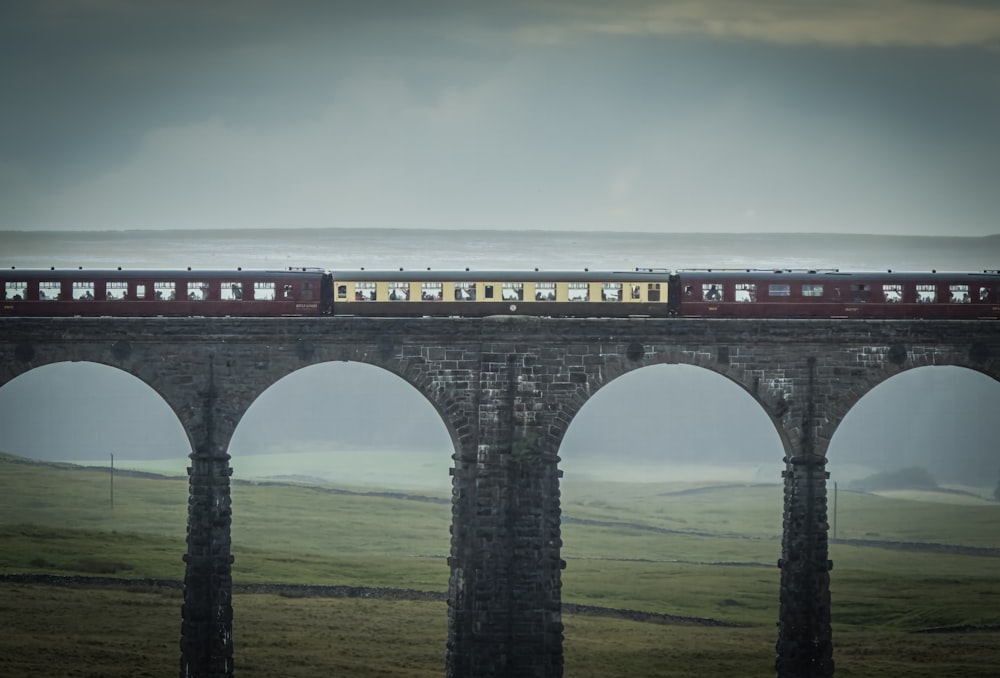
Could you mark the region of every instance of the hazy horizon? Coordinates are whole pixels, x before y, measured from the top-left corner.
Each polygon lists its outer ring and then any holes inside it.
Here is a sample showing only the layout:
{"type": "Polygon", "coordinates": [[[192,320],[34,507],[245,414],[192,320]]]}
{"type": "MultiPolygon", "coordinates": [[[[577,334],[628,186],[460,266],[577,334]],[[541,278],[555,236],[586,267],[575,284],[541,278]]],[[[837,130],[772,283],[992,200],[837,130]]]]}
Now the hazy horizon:
{"type": "Polygon", "coordinates": [[[1000,236],[928,236],[756,233],[718,234],[686,233],[628,233],[526,230],[515,232],[487,230],[397,229],[327,228],[322,229],[254,230],[70,231],[60,232],[0,231],[4,251],[0,258],[0,266],[37,267],[214,268],[281,268],[307,266],[327,269],[348,268],[524,268],[556,269],[711,268],[792,268],[858,270],[980,270],[997,268],[1000,257],[1000,236]]]}
{"type": "MultiPolygon", "coordinates": [[[[362,232],[370,234],[404,232],[473,232],[477,234],[504,234],[512,231],[522,233],[542,233],[560,235],[574,232],[595,235],[608,235],[608,231],[600,229],[588,230],[577,230],[572,228],[554,229],[535,227],[517,227],[471,228],[462,226],[450,227],[399,227],[299,226],[278,228],[266,227],[221,226],[208,228],[162,228],[156,229],[134,228],[99,228],[82,230],[69,228],[58,229],[18,228],[0,229],[0,234],[35,234],[39,236],[76,235],[87,233],[99,235],[104,234],[166,235],[177,236],[188,234],[209,235],[215,233],[243,233],[273,237],[278,230],[283,234],[299,232],[362,232]]],[[[996,233],[978,234],[948,234],[942,233],[920,234],[879,233],[843,231],[812,231],[805,229],[798,231],[714,231],[710,233],[698,231],[673,230],[668,232],[657,230],[614,231],[616,236],[639,235],[660,235],[668,237],[703,236],[728,236],[751,237],[755,236],[860,238],[914,240],[933,239],[971,239],[988,240],[1000,238],[1000,224],[996,233]]]]}

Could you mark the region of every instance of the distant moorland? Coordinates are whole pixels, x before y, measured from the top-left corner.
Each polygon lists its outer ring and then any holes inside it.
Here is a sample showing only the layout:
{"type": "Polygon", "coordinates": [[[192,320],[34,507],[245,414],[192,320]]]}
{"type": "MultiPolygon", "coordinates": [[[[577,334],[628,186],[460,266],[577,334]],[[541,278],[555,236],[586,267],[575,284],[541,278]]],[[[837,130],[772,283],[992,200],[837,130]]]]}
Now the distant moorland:
{"type": "MultiPolygon", "coordinates": [[[[565,481],[562,486],[566,676],[772,675],[777,621],[782,489],[776,484],[615,483],[565,481]]],[[[238,483],[233,485],[234,636],[237,673],[242,676],[442,676],[444,670],[450,510],[447,491],[419,494],[394,488],[338,488],[291,483],[238,483]],[[339,597],[332,588],[254,587],[264,583],[379,589],[372,597],[339,597]]],[[[112,510],[108,470],[31,462],[0,454],[0,625],[0,675],[174,676],[177,670],[188,479],[137,473],[115,473],[112,510]]],[[[1000,662],[1000,504],[964,494],[898,489],[885,494],[839,491],[836,516],[837,537],[831,544],[835,660],[837,676],[991,676],[1000,662]]]]}

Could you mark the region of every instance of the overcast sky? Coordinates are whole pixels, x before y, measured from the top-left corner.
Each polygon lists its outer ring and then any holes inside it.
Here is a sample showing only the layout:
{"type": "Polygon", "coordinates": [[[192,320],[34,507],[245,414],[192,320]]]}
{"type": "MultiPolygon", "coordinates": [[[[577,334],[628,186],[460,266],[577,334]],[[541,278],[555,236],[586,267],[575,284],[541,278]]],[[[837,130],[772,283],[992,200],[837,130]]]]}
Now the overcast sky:
{"type": "Polygon", "coordinates": [[[847,0],[827,3],[786,0],[571,0],[336,2],[315,0],[10,0],[0,6],[0,230],[285,227],[497,228],[703,232],[778,231],[984,235],[1000,232],[1000,5],[992,0],[847,0]]]}

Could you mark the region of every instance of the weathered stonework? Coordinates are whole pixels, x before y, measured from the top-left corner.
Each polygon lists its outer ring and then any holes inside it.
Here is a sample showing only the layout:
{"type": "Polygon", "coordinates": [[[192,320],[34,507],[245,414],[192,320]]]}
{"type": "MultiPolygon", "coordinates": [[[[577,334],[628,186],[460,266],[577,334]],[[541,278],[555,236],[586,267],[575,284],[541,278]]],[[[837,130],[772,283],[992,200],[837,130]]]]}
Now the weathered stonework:
{"type": "Polygon", "coordinates": [[[360,361],[390,370],[417,388],[439,412],[454,443],[447,675],[454,677],[562,676],[563,668],[561,605],[561,553],[558,449],[572,419],[591,396],[617,376],[651,364],[691,364],[717,372],[744,388],[768,414],[785,448],[785,491],[776,669],[778,676],[831,676],[833,672],[825,462],[829,440],[849,409],[874,386],[902,371],[924,365],[957,365],[1000,379],[1000,324],[984,321],[873,321],[669,319],[546,319],[517,317],[476,319],[367,319],[363,318],[271,319],[83,319],[4,319],[0,350],[0,385],[33,368],[54,362],[88,360],[122,369],[155,388],[177,415],[191,442],[188,529],[180,660],[181,677],[233,676],[232,572],[229,440],[247,409],[272,383],[302,367],[328,361],[360,361]]]}

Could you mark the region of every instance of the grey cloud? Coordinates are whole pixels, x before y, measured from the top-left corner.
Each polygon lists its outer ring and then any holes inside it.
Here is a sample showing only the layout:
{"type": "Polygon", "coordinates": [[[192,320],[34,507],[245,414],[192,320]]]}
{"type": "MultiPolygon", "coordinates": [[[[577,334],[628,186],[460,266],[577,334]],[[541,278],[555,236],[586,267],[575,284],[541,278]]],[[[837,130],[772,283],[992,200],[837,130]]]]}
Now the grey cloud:
{"type": "Polygon", "coordinates": [[[968,46],[995,48],[1000,45],[1000,8],[986,3],[939,2],[934,0],[885,0],[876,3],[865,0],[831,3],[805,3],[792,0],[759,0],[752,2],[737,0],[668,0],[664,1],[634,0],[629,2],[591,4],[582,8],[579,3],[555,2],[564,10],[562,20],[522,27],[517,34],[526,41],[552,44],[570,40],[583,33],[646,36],[701,36],[724,40],[744,40],[785,45],[824,45],[836,47],[874,46],[915,46],[945,48],[968,46]]]}

